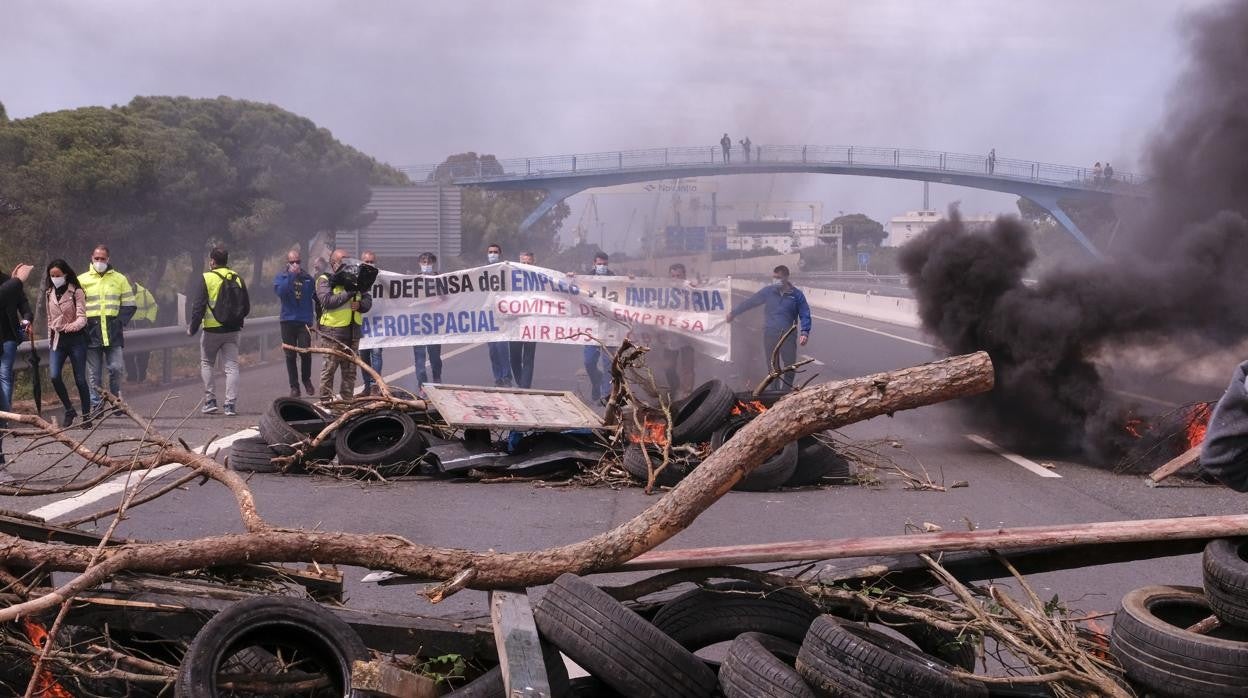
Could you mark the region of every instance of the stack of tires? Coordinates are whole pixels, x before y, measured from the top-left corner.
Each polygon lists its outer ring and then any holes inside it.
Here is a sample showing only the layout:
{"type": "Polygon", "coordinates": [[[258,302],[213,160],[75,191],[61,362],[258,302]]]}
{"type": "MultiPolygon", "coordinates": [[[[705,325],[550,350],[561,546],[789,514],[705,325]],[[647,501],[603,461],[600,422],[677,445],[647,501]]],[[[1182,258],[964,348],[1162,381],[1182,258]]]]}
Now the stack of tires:
{"type": "Polygon", "coordinates": [[[411,416],[403,412],[389,410],[359,415],[347,421],[316,448],[309,451],[299,447],[328,427],[328,415],[313,403],[298,398],[280,397],[275,400],[259,421],[258,436],[240,439],[233,443],[228,461],[229,467],[241,472],[270,473],[284,471],[273,459],[302,452],[302,459],[285,468],[284,472],[301,472],[306,463],[315,461],[324,462],[337,458],[339,465],[363,466],[386,470],[388,475],[400,470],[414,470],[427,448],[427,442],[411,416]]]}
{"type": "Polygon", "coordinates": [[[1123,599],[1113,625],[1110,647],[1132,683],[1148,694],[1178,698],[1248,696],[1248,539],[1222,539],[1209,542],[1203,554],[1204,588],[1181,586],[1149,586],[1130,592],[1123,599]],[[1192,627],[1212,616],[1220,623],[1210,631],[1192,627]]]}
{"type": "MultiPolygon", "coordinates": [[[[728,698],[856,696],[907,697],[988,696],[983,685],[954,677],[954,666],[919,647],[950,647],[957,644],[929,629],[908,628],[914,644],[856,623],[823,614],[805,595],[784,589],[763,593],[759,587],[738,582],[692,591],[665,604],[650,622],[581,578],[566,573],[550,586],[533,610],[539,632],[551,646],[546,652],[561,651],[586,670],[599,688],[574,695],[679,696],[694,698],[722,695],[728,698]],[[693,653],[725,641],[731,643],[718,665],[693,653]]],[[[967,646],[955,653],[962,668],[974,667],[974,648],[967,646]]],[[[487,695],[458,692],[452,695],[487,695]]]]}
{"type": "MultiPolygon", "coordinates": [[[[771,455],[733,487],[740,491],[766,491],[784,487],[806,486],[820,483],[828,479],[849,479],[850,469],[848,461],[834,450],[828,437],[809,436],[790,443],[771,455]]],[[[729,441],[733,435],[756,415],[746,410],[734,415],[734,408],[739,405],[738,396],[720,380],[710,380],[671,406],[672,425],[670,432],[672,446],[709,442],[709,451],[714,451],[729,441]]],[[[635,479],[646,482],[650,466],[657,466],[664,460],[662,447],[633,444],[625,449],[621,465],[635,479]]],[[[656,477],[656,485],[673,487],[699,463],[695,460],[686,458],[670,462],[656,477]]]]}

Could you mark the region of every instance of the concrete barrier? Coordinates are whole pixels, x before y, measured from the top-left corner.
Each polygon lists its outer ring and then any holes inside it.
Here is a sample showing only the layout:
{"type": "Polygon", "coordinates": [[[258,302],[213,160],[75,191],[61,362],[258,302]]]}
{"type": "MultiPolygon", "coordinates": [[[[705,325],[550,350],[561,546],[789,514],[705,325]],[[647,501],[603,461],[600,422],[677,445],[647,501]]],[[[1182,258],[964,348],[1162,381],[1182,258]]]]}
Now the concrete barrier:
{"type": "MultiPolygon", "coordinates": [[[[917,327],[921,325],[918,315],[917,302],[913,299],[854,293],[814,288],[802,288],[812,309],[817,309],[835,312],[840,314],[909,327],[917,327]]],[[[733,278],[733,288],[750,292],[758,291],[764,284],[756,281],[733,278]]]]}

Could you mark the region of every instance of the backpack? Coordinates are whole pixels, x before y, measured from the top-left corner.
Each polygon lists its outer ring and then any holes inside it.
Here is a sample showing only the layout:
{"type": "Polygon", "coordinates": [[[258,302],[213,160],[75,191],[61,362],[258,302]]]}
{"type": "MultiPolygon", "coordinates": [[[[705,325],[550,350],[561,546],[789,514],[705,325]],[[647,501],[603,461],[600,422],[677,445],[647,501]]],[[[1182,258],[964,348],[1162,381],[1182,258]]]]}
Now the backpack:
{"type": "Polygon", "coordinates": [[[249,298],[248,293],[239,275],[226,276],[212,269],[212,273],[222,279],[215,305],[210,304],[209,309],[216,321],[226,327],[241,327],[249,309],[249,298]]]}

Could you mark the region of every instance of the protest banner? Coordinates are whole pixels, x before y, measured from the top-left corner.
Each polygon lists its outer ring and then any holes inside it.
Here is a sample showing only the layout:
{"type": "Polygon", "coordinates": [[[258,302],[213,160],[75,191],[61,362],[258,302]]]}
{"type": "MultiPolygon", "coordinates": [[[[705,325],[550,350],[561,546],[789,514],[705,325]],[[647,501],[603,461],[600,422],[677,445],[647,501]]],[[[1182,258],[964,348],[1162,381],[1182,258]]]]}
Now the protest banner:
{"type": "Polygon", "coordinates": [[[693,346],[698,352],[723,360],[730,360],[730,326],[724,319],[731,306],[730,278],[692,282],[661,278],[639,278],[575,275],[512,262],[504,262],[436,275],[407,275],[382,271],[372,289],[373,305],[363,322],[361,348],[367,348],[490,341],[520,341],[617,346],[626,337],[651,347],[693,346]]]}

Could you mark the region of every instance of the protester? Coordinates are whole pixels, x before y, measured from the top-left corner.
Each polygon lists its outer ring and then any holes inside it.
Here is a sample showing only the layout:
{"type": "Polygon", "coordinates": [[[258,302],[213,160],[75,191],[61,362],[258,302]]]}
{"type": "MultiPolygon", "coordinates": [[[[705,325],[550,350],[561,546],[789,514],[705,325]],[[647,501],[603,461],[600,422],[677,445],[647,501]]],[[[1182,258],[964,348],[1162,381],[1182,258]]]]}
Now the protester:
{"type": "MultiPolygon", "coordinates": [[[[316,280],[316,292],[322,311],[319,320],[324,346],[353,354],[357,353],[361,335],[362,315],[372,308],[372,295],[365,290],[344,285],[345,279],[337,278],[344,267],[348,254],[345,249],[337,249],[332,254],[330,261],[330,272],[321,274],[316,280]]],[[[335,372],[340,372],[340,396],[345,399],[353,398],[356,375],[356,364],[348,358],[327,355],[321,373],[320,400],[326,404],[335,398],[333,386],[335,372]]]]}
{"type": "Polygon", "coordinates": [[[1199,461],[1201,468],[1226,486],[1239,492],[1248,492],[1248,383],[1248,360],[1238,366],[1233,373],[1229,386],[1213,410],[1202,446],[1199,461]]]}
{"type": "Polygon", "coordinates": [[[1094,183],[1098,184],[1102,181],[1103,169],[1101,164],[1098,160],[1093,167],[1093,179],[1094,183]]]}
{"type": "Polygon", "coordinates": [[[745,160],[747,164],[751,161],[752,143],[747,135],[740,143],[744,154],[745,160]]]}
{"type": "MultiPolygon", "coordinates": [[[[691,392],[695,381],[695,357],[694,348],[688,339],[669,332],[664,338],[667,345],[660,352],[667,388],[676,395],[682,396],[691,392]]],[[[669,266],[669,277],[674,280],[687,281],[687,271],[685,265],[680,263],[674,263],[669,266]]]]}
{"type": "MultiPolygon", "coordinates": [[[[441,344],[436,344],[413,346],[413,356],[417,385],[417,395],[424,398],[423,386],[429,381],[430,374],[426,374],[426,355],[433,383],[440,383],[442,379],[442,373],[441,344]]],[[[429,251],[420,255],[418,262],[420,275],[433,275],[437,273],[438,257],[429,251]]]]}
{"type": "MultiPolygon", "coordinates": [[[[537,343],[530,341],[510,341],[509,346],[509,354],[511,374],[517,387],[531,389],[534,369],[535,353],[537,343]]],[[[519,263],[530,265],[535,265],[535,255],[530,251],[520,252],[519,263]]]]}
{"type": "Polygon", "coordinates": [[[728,134],[725,132],[720,140],[723,158],[723,162],[726,163],[730,162],[730,153],[732,141],[728,134]]]}
{"type": "MultiPolygon", "coordinates": [[[[591,389],[591,400],[596,403],[600,403],[606,400],[610,393],[611,380],[610,371],[610,364],[616,348],[608,347],[595,343],[584,347],[583,352],[583,360],[587,376],[591,389]]],[[[609,276],[614,276],[614,272],[608,267],[609,259],[607,253],[599,252],[594,257],[594,266],[588,273],[592,275],[609,276]]]]}
{"type": "Polygon", "coordinates": [[[245,318],[250,312],[250,301],[243,279],[228,267],[228,250],[218,245],[209,254],[209,271],[202,273],[202,282],[195,291],[188,335],[194,336],[202,324],[204,333],[201,337],[201,376],[204,387],[204,397],[201,409],[202,414],[212,414],[218,411],[215,388],[215,366],[220,356],[226,378],[224,403],[222,411],[225,416],[236,416],[239,380],[239,339],[245,318]]]}
{"type": "MultiPolygon", "coordinates": [[[[513,385],[513,378],[511,370],[511,365],[509,343],[505,341],[487,342],[494,385],[498,387],[509,387],[513,385]]],[[[494,264],[502,261],[502,247],[496,243],[491,243],[487,248],[487,263],[494,264]]]]}
{"type": "MultiPolygon", "coordinates": [[[[11,276],[0,270],[0,411],[11,411],[13,390],[13,368],[19,344],[29,338],[28,334],[33,317],[23,287],[33,268],[30,264],[18,263],[11,276]]],[[[0,465],[5,465],[5,457],[3,451],[3,429],[7,428],[7,423],[0,420],[0,465]]]]}
{"type": "MultiPolygon", "coordinates": [[[[374,348],[372,349],[361,349],[359,353],[361,361],[370,366],[380,376],[383,365],[383,348],[374,348]]],[[[379,394],[379,390],[370,374],[360,368],[363,381],[363,393],[365,396],[379,394]]],[[[361,255],[361,263],[376,267],[376,254],[370,250],[365,250],[361,255]]]]}
{"type": "MultiPolygon", "coordinates": [[[[274,291],[280,300],[281,306],[279,320],[282,342],[286,345],[301,348],[311,347],[310,327],[314,322],[314,305],[315,283],[313,277],[302,269],[301,255],[298,249],[288,251],[286,268],[274,278],[274,291]]],[[[300,397],[300,374],[302,378],[302,385],[306,395],[310,396],[316,393],[311,380],[312,357],[310,353],[286,349],[285,358],[291,397],[300,397]]]]}
{"type": "Polygon", "coordinates": [[[987,158],[987,172],[992,175],[995,171],[996,155],[995,148],[991,148],[987,158]]]}
{"type": "MultiPolygon", "coordinates": [[[[799,334],[796,338],[790,333],[780,350],[780,367],[792,366],[796,361],[797,345],[806,346],[812,323],[809,306],[803,292],[791,284],[789,270],[784,264],[774,268],[772,284],[760,290],[742,302],[740,306],[727,314],[726,319],[729,323],[738,315],[760,305],[765,305],[763,345],[768,374],[772,371],[771,361],[772,353],[782,337],[796,323],[800,323],[799,334]]],[[[782,377],[772,382],[769,389],[787,391],[793,388],[794,371],[786,371],[782,377]]]]}
{"type": "Polygon", "coordinates": [[[93,249],[91,268],[77,277],[85,295],[87,323],[87,369],[92,415],[97,414],[102,409],[103,371],[108,372],[108,390],[117,397],[121,397],[121,381],[125,366],[123,349],[124,341],[123,329],[130,321],[136,310],[133,287],[127,278],[111,266],[109,248],[102,244],[93,249]]]}
{"type": "Polygon", "coordinates": [[[88,386],[86,365],[87,341],[85,329],[87,324],[85,295],[75,272],[63,258],[50,262],[45,272],[46,306],[49,347],[49,374],[52,385],[65,410],[61,427],[70,427],[78,416],[68,393],[63,378],[64,363],[68,357],[72,368],[84,419],[84,427],[90,427],[90,391],[88,386]]]}
{"type": "Polygon", "coordinates": [[[1103,179],[1106,184],[1112,182],[1114,175],[1114,170],[1112,166],[1109,162],[1106,162],[1103,173],[1103,179]]]}
{"type": "MultiPolygon", "coordinates": [[[[151,292],[136,281],[132,286],[135,298],[136,310],[129,324],[130,329],[150,328],[155,326],[158,314],[157,302],[151,292]]],[[[142,383],[146,381],[151,351],[132,351],[125,353],[126,381],[130,383],[142,383]]]]}

